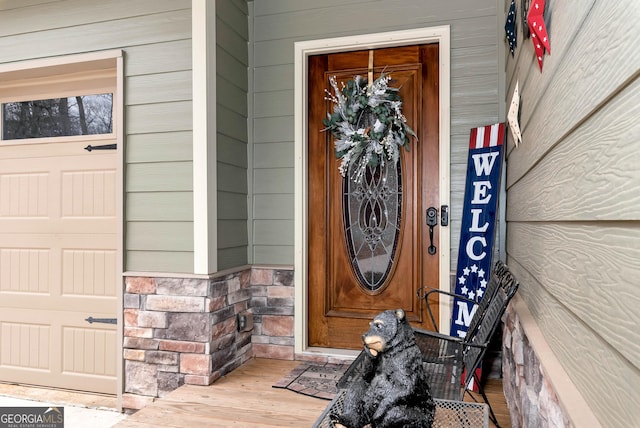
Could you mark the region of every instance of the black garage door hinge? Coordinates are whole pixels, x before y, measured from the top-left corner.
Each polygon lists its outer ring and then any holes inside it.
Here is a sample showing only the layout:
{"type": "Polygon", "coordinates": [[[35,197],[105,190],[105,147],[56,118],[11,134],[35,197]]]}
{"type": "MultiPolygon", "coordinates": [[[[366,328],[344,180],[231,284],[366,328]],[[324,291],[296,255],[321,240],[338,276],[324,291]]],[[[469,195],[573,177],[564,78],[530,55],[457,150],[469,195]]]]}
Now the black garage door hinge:
{"type": "Polygon", "coordinates": [[[101,145],[95,146],[89,145],[84,148],[86,150],[90,152],[93,150],[116,150],[117,148],[117,144],[104,144],[106,145],[101,145]]]}
{"type": "Polygon", "coordinates": [[[86,318],[85,321],[91,324],[94,323],[117,324],[117,319],[115,318],[94,318],[90,316],[91,317],[86,318]]]}

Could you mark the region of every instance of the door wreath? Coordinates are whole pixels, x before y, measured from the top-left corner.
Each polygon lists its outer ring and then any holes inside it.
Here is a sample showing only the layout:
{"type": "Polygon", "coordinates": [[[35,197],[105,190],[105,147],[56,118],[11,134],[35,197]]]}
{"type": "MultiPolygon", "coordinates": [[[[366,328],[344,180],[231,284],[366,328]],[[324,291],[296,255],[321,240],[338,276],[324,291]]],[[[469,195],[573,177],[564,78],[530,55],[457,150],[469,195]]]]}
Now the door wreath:
{"type": "Polygon", "coordinates": [[[416,134],[408,125],[405,117],[402,113],[402,100],[398,92],[399,88],[389,87],[391,77],[387,74],[383,73],[369,85],[368,79],[358,75],[339,86],[334,75],[329,80],[333,92],[325,88],[325,99],[333,103],[333,111],[322,121],[326,127],[324,131],[330,131],[334,137],[334,151],[337,158],[341,160],[339,171],[344,178],[351,169],[352,171],[351,180],[360,181],[368,166],[375,167],[389,161],[397,164],[400,157],[400,147],[404,147],[408,152],[410,136],[417,138],[416,134]]]}

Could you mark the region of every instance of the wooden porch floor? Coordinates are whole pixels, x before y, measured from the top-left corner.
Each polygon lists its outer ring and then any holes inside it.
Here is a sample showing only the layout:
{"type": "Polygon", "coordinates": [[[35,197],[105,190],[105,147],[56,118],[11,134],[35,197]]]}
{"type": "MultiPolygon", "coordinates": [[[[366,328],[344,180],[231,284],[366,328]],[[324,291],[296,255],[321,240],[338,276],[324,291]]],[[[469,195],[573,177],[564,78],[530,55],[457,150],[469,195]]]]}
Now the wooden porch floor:
{"type": "MultiPolygon", "coordinates": [[[[163,427],[193,427],[191,426],[264,428],[271,427],[311,427],[330,401],[305,396],[288,390],[275,388],[271,386],[301,362],[264,359],[253,359],[208,387],[185,385],[165,396],[114,426],[118,428],[163,427]]],[[[506,428],[511,427],[508,412],[500,381],[491,380],[486,388],[488,397],[491,402],[501,427],[506,428]]]]}

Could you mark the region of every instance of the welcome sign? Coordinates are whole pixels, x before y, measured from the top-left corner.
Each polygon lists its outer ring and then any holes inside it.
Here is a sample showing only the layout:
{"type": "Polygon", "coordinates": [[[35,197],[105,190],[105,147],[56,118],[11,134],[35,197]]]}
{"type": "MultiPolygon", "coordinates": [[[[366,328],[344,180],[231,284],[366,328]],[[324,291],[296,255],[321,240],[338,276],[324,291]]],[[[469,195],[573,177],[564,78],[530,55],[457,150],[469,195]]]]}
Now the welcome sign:
{"type": "MultiPolygon", "coordinates": [[[[455,293],[479,302],[482,298],[488,283],[490,274],[496,215],[499,196],[501,171],[503,160],[503,145],[505,133],[505,123],[471,129],[471,132],[460,240],[455,284],[455,293]]],[[[477,306],[460,299],[454,299],[451,329],[451,336],[464,337],[477,306]]]]}

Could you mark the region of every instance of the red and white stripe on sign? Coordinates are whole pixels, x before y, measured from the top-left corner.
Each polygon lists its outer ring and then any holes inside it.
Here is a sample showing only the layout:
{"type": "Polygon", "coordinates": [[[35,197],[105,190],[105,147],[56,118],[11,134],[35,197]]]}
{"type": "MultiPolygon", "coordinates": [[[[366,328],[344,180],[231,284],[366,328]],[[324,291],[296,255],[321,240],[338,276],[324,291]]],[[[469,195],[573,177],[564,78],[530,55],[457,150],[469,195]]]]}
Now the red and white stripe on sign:
{"type": "Polygon", "coordinates": [[[476,149],[494,147],[502,145],[504,141],[505,125],[504,123],[500,123],[471,129],[470,142],[470,149],[476,149]]]}

